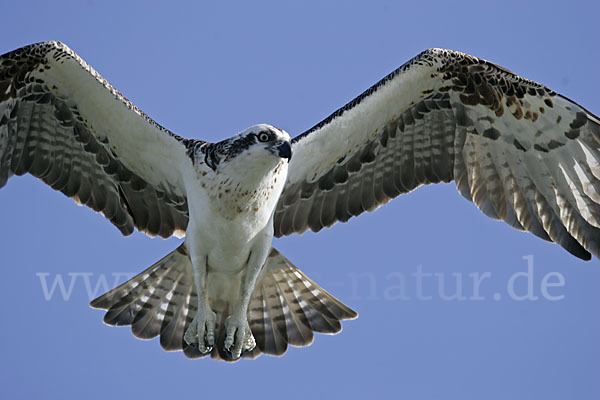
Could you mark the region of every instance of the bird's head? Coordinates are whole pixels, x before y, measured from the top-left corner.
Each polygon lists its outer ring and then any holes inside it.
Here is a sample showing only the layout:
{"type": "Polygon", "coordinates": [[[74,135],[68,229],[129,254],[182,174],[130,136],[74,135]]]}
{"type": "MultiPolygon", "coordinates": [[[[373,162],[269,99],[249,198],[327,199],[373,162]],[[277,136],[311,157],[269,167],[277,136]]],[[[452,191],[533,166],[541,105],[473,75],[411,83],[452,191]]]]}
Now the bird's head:
{"type": "Polygon", "coordinates": [[[237,168],[246,168],[258,170],[268,170],[274,167],[283,161],[287,163],[292,158],[292,148],[289,134],[283,130],[267,124],[259,124],[251,127],[226,140],[211,145],[206,154],[206,162],[214,171],[221,162],[224,168],[227,163],[230,167],[237,168]]]}
{"type": "Polygon", "coordinates": [[[237,141],[234,136],[234,143],[238,141],[242,147],[246,147],[249,152],[259,155],[265,153],[276,158],[290,160],[292,156],[292,150],[290,137],[288,133],[283,130],[267,124],[257,124],[245,130],[237,135],[237,141]]]}

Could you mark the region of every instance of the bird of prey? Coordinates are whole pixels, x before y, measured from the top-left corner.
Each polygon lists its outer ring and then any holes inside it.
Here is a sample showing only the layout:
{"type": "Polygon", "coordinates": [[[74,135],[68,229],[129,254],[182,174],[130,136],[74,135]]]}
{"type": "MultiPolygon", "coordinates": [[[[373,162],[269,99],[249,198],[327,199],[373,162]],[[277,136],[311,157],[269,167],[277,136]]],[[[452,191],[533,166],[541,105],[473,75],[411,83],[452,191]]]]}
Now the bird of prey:
{"type": "Polygon", "coordinates": [[[131,325],[133,334],[141,338],[157,337],[165,350],[181,350],[190,358],[207,356],[231,361],[263,354],[282,355],[289,345],[300,346],[311,344],[314,332],[335,333],[341,330],[340,321],[358,315],[312,281],[271,245],[272,238],[326,227],[376,209],[399,195],[425,184],[455,181],[458,191],[488,216],[558,244],[577,257],[587,260],[600,254],[600,120],[584,108],[544,86],[518,76],[497,65],[460,52],[433,48],[422,52],[312,128],[292,138],[282,129],[259,123],[217,144],[180,137],[150,119],[62,42],[44,42],[17,49],[0,57],[0,188],[14,175],[29,173],[83,205],[101,213],[126,236],[136,229],[151,236],[186,236],[178,248],[135,277],[91,302],[91,306],[107,310],[103,321],[112,325],[131,325]]]}

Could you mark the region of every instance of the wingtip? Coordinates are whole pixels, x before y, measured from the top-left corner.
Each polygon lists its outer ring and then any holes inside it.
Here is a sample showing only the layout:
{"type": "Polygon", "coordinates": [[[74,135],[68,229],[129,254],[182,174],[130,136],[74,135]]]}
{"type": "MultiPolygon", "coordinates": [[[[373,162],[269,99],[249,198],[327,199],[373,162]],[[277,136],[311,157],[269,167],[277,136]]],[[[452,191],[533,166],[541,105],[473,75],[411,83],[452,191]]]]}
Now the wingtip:
{"type": "Polygon", "coordinates": [[[343,318],[343,319],[348,320],[353,320],[358,318],[359,317],[359,313],[352,309],[349,309],[349,313],[347,317],[343,318]]]}
{"type": "Polygon", "coordinates": [[[104,307],[102,307],[100,299],[102,298],[97,298],[89,302],[89,307],[95,309],[107,309],[104,307]]]}
{"type": "Polygon", "coordinates": [[[107,310],[115,303],[110,301],[110,297],[112,297],[112,291],[110,291],[90,301],[89,306],[90,308],[97,309],[102,309],[107,310]]]}

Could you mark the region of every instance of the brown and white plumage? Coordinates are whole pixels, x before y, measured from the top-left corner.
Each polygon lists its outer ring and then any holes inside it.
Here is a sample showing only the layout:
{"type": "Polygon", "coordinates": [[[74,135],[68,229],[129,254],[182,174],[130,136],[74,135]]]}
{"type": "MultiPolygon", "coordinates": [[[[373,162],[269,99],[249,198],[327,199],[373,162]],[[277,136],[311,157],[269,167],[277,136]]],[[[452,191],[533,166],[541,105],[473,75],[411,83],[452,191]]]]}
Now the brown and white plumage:
{"type": "Polygon", "coordinates": [[[593,114],[553,91],[484,60],[450,50],[431,49],[420,54],[311,129],[293,139],[291,148],[289,134],[272,126],[258,125],[219,143],[184,139],[161,127],[133,105],[63,43],[45,41],[0,56],[0,188],[13,175],[30,173],[82,204],[102,213],[125,235],[136,229],[153,236],[187,235],[184,244],[138,276],[93,301],[92,306],[108,310],[103,320],[110,325],[131,325],[135,336],[146,339],[158,336],[165,350],[183,350],[188,357],[212,356],[234,361],[239,355],[254,357],[262,353],[282,355],[289,345],[300,346],[311,344],[314,332],[335,333],[341,329],[340,320],[356,317],[356,313],[328,294],[271,247],[271,237],[318,230],[375,209],[400,194],[407,193],[424,184],[455,181],[459,192],[489,216],[559,244],[582,259],[600,256],[600,121],[593,114]],[[216,347],[199,330],[211,320],[195,320],[215,312],[216,347]],[[235,356],[229,355],[228,338],[245,329],[244,345],[256,341],[255,349],[237,344],[235,356]],[[204,307],[202,292],[206,294],[210,307],[204,307]],[[226,327],[233,315],[234,328],[226,327]]]}
{"type": "Polygon", "coordinates": [[[357,98],[308,131],[294,138],[294,158],[291,162],[287,182],[275,214],[275,235],[279,236],[311,230],[316,231],[379,207],[400,194],[410,192],[422,184],[455,181],[459,192],[490,217],[503,220],[517,229],[525,229],[546,240],[554,241],[578,257],[585,259],[600,255],[600,123],[597,117],[568,99],[537,83],[527,80],[491,63],[462,53],[432,48],[424,52],[384,78],[357,98]]]}
{"type": "Polygon", "coordinates": [[[54,189],[103,214],[125,235],[131,234],[135,228],[152,236],[168,237],[174,234],[184,235],[188,220],[186,195],[178,165],[187,150],[180,143],[181,139],[156,123],[126,99],[93,69],[61,42],[45,42],[21,48],[0,57],[0,188],[6,184],[9,177],[29,173],[41,179],[54,189]]]}

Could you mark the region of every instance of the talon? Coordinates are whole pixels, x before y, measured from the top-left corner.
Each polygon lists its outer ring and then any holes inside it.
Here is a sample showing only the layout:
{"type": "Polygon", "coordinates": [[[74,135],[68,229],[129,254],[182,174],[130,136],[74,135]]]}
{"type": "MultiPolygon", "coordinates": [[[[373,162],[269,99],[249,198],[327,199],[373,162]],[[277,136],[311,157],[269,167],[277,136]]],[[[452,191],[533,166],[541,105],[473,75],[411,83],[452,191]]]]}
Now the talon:
{"type": "MultiPolygon", "coordinates": [[[[209,308],[204,308],[203,311],[197,313],[184,335],[185,342],[190,345],[197,344],[199,350],[203,355],[211,352],[214,346],[214,330],[216,322],[216,314],[209,308]]],[[[199,309],[203,309],[200,306],[199,309]]]]}
{"type": "Polygon", "coordinates": [[[236,354],[238,353],[231,350],[232,349],[223,348],[223,350],[226,356],[231,360],[236,360],[240,358],[241,356],[241,354],[236,354]]]}
{"type": "Polygon", "coordinates": [[[198,347],[199,351],[203,354],[206,354],[212,351],[212,346],[200,345],[199,343],[198,347]]]}
{"type": "Polygon", "coordinates": [[[225,323],[226,337],[223,350],[230,360],[236,360],[240,358],[244,352],[253,350],[256,344],[255,340],[252,334],[247,321],[246,317],[240,317],[235,314],[228,317],[225,323]]]}
{"type": "Polygon", "coordinates": [[[226,355],[228,358],[233,360],[234,359],[233,356],[232,352],[227,348],[225,347],[224,346],[223,351],[226,355]]]}
{"type": "Polygon", "coordinates": [[[189,327],[186,331],[184,335],[184,339],[187,344],[190,345],[197,344],[198,342],[197,329],[197,324],[193,320],[189,327]]]}
{"type": "Polygon", "coordinates": [[[250,332],[250,335],[246,337],[244,342],[243,349],[242,353],[246,351],[250,352],[251,351],[256,347],[256,342],[254,337],[250,332]]]}

